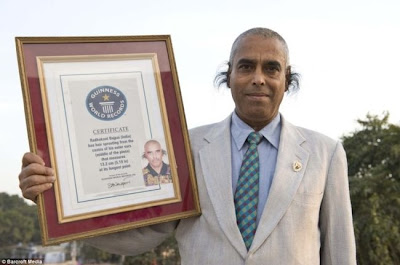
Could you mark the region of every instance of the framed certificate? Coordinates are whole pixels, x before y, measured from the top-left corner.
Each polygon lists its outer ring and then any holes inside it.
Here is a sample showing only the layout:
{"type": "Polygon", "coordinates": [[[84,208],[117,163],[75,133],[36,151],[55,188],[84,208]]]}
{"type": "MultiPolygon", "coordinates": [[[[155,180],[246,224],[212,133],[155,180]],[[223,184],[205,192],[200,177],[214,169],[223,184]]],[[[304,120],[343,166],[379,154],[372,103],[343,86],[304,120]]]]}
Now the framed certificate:
{"type": "Polygon", "coordinates": [[[123,37],[17,37],[16,42],[29,139],[31,151],[40,155],[46,163],[55,169],[56,180],[54,188],[38,196],[38,205],[43,245],[47,245],[125,230],[198,215],[200,210],[187,130],[170,36],[127,36],[123,37]]]}

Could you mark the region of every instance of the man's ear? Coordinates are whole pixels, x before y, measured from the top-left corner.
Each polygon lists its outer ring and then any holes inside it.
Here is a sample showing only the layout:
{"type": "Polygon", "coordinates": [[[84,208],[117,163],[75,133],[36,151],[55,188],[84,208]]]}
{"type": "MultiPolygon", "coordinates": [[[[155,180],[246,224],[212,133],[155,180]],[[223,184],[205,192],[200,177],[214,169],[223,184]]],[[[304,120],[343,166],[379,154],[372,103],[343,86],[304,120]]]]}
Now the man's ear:
{"type": "Polygon", "coordinates": [[[289,90],[289,86],[291,79],[290,81],[291,77],[291,66],[289,66],[286,68],[285,79],[285,92],[289,90]]]}

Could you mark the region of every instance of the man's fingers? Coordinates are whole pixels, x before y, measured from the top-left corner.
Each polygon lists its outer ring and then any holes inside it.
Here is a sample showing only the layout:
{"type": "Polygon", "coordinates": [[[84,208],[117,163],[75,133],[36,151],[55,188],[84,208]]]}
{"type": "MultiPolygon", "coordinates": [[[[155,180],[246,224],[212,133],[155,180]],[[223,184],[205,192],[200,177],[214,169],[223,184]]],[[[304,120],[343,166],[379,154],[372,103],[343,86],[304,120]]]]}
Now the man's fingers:
{"type": "Polygon", "coordinates": [[[22,160],[22,169],[30,164],[35,163],[43,165],[45,164],[42,158],[39,156],[33,153],[25,153],[22,160]]]}
{"type": "Polygon", "coordinates": [[[27,199],[29,199],[35,202],[36,201],[36,197],[41,193],[51,188],[54,185],[51,183],[45,183],[43,184],[32,186],[26,189],[23,193],[23,197],[27,199]]]}
{"type": "Polygon", "coordinates": [[[32,175],[28,177],[20,180],[20,187],[23,191],[33,186],[40,185],[47,183],[52,183],[55,181],[55,177],[53,176],[36,175],[32,175]]]}
{"type": "Polygon", "coordinates": [[[33,175],[37,175],[50,176],[54,175],[54,170],[51,168],[46,167],[41,164],[36,163],[32,163],[22,168],[21,172],[19,176],[20,181],[33,175]]]}
{"type": "Polygon", "coordinates": [[[35,202],[37,196],[44,191],[50,189],[53,185],[54,180],[55,182],[54,170],[48,167],[45,167],[45,164],[43,160],[40,156],[33,153],[27,153],[23,155],[22,164],[22,169],[19,175],[19,185],[21,190],[24,197],[31,200],[35,202]]]}
{"type": "Polygon", "coordinates": [[[28,199],[35,201],[36,196],[48,189],[52,187],[55,180],[55,176],[34,175],[30,175],[29,177],[21,179],[20,182],[20,188],[24,197],[28,199]]]}
{"type": "Polygon", "coordinates": [[[20,183],[19,184],[21,190],[24,197],[33,201],[35,201],[36,197],[41,193],[46,190],[52,187],[55,178],[53,169],[44,166],[44,165],[36,163],[32,163],[23,168],[19,176],[20,183]]]}

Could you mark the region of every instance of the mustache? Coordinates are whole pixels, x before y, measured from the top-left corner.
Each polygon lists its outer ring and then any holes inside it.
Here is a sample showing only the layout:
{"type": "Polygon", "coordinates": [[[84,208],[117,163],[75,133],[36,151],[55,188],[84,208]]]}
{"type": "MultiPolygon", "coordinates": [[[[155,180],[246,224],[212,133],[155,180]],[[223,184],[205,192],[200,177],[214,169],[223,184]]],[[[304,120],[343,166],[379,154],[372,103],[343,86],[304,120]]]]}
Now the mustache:
{"type": "Polygon", "coordinates": [[[266,92],[258,91],[245,91],[244,94],[248,96],[262,96],[269,97],[271,96],[270,93],[266,92]]]}

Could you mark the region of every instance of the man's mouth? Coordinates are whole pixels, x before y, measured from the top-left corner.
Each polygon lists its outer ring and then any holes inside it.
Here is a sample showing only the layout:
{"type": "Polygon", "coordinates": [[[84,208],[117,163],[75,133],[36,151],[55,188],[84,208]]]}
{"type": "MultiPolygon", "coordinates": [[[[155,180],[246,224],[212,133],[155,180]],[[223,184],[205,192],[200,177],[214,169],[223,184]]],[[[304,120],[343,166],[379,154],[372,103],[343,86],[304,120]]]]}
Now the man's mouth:
{"type": "Polygon", "coordinates": [[[247,93],[246,96],[252,99],[262,99],[268,97],[269,97],[269,95],[265,93],[260,93],[256,92],[258,93],[247,93]]]}

